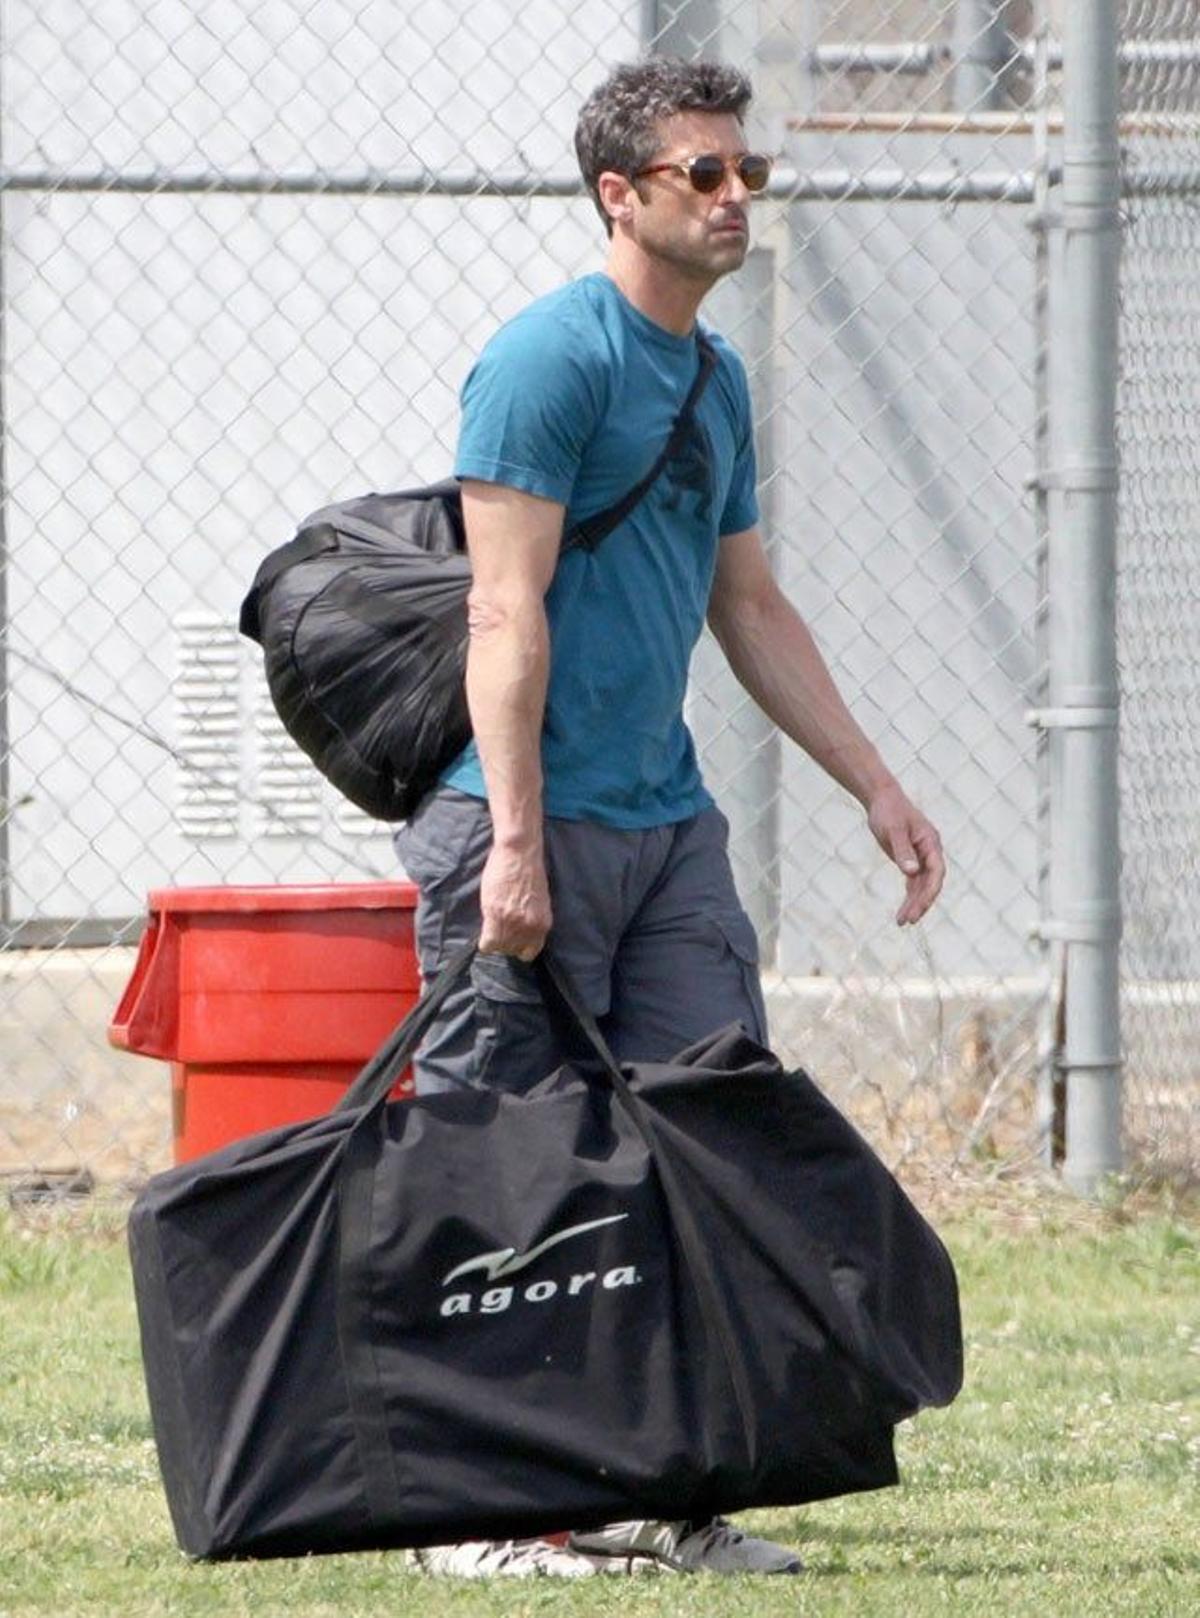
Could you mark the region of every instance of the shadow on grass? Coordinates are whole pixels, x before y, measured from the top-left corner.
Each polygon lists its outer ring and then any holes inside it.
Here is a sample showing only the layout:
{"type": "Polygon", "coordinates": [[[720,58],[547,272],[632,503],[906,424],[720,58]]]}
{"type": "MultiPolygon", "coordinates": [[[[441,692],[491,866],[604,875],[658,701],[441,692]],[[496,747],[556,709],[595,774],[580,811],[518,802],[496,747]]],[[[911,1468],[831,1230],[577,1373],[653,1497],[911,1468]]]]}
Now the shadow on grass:
{"type": "MultiPolygon", "coordinates": [[[[889,1576],[908,1575],[918,1577],[931,1576],[957,1580],[1011,1578],[1027,1578],[1048,1573],[1045,1557],[1033,1554],[1026,1560],[954,1559],[914,1559],[887,1570],[889,1576]]],[[[1200,1573],[1200,1558],[1188,1555],[1168,1559],[1164,1557],[1118,1560],[1105,1564],[1099,1571],[1105,1579],[1128,1581],[1161,1576],[1164,1571],[1174,1574],[1200,1573]]],[[[875,1572],[881,1570],[853,1568],[844,1563],[837,1562],[826,1565],[806,1560],[805,1575],[813,1579],[842,1579],[849,1573],[875,1572]]],[[[1074,1572],[1095,1577],[1097,1570],[1075,1568],[1074,1572]]]]}
{"type": "Polygon", "coordinates": [[[932,1530],[917,1530],[909,1526],[862,1528],[851,1526],[827,1526],[816,1524],[792,1529],[791,1537],[813,1548],[822,1543],[844,1546],[883,1544],[915,1545],[965,1540],[1011,1539],[1011,1532],[1001,1528],[962,1525],[932,1530]]]}
{"type": "MultiPolygon", "coordinates": [[[[920,1529],[904,1526],[878,1527],[795,1525],[786,1537],[802,1551],[810,1577],[834,1579],[864,1568],[852,1565],[845,1553],[877,1547],[886,1561],[889,1547],[906,1553],[889,1571],[899,1574],[956,1578],[1015,1578],[1045,1573],[1048,1563],[1072,1564],[1070,1553],[1064,1559],[1061,1546],[1051,1545],[1052,1529],[1014,1555],[1010,1545],[1014,1534],[1010,1528],[970,1525],[920,1529]]],[[[1167,1573],[1178,1575],[1200,1575],[1200,1552],[1165,1546],[1151,1556],[1102,1559],[1098,1566],[1094,1547],[1079,1552],[1089,1571],[1109,1579],[1130,1580],[1167,1573]]]]}

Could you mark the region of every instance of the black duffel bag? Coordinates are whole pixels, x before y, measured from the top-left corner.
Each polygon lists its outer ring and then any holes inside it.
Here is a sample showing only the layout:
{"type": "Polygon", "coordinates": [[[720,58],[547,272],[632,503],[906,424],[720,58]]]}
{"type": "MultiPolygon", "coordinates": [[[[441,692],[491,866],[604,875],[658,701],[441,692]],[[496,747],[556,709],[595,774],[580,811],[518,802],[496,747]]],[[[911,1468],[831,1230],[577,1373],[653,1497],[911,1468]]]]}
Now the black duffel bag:
{"type": "Polygon", "coordinates": [[[182,1549],[197,1557],[269,1556],[525,1536],[631,1518],[700,1518],[753,1506],[794,1504],[896,1482],[892,1427],[922,1406],[948,1403],[962,1381],[956,1276],[944,1247],[870,1148],[802,1072],[791,1073],[733,1026],[662,1064],[615,1067],[593,1023],[561,981],[552,995],[590,1061],[568,1064],[523,1097],[476,1088],[388,1105],[387,1091],[470,957],[465,952],[444,974],[328,1117],[262,1134],[155,1177],[133,1207],[129,1233],[150,1405],[170,1510],[182,1549]]]}
{"type": "MultiPolygon", "coordinates": [[[[241,608],[239,630],[262,646],[268,690],[285,729],[327,778],[366,814],[387,821],[405,820],[467,745],[472,733],[464,686],[470,577],[459,483],[451,480],[395,493],[374,493],[322,508],[303,520],[294,539],[264,557],[241,608]]],[[[629,516],[689,438],[691,419],[716,361],[710,341],[697,332],[699,370],[655,463],[619,501],[569,528],[561,548],[593,550],[629,516]]]]}

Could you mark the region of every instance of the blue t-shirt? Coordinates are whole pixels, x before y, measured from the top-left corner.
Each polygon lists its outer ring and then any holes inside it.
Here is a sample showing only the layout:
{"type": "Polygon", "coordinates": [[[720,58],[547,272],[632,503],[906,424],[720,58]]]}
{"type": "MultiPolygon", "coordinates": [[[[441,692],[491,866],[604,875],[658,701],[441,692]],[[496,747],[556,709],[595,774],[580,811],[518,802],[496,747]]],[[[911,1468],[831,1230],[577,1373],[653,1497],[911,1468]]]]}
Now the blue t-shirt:
{"type": "MultiPolygon", "coordinates": [[[[592,552],[564,550],[545,599],[550,639],[550,671],[542,739],[545,813],[634,830],[684,819],[710,805],[682,713],[689,661],[705,619],[720,536],[748,529],[758,521],[750,401],[744,367],[731,347],[706,329],[718,359],[698,406],[693,434],[631,515],[592,552]]],[[[591,274],[533,303],[492,337],[463,388],[456,476],[508,486],[560,502],[567,507],[564,529],[614,504],[652,467],[696,376],[699,360],[695,336],[679,337],[643,316],[604,274],[591,274]]],[[[478,754],[473,742],[442,779],[474,797],[487,797],[478,754]]]]}

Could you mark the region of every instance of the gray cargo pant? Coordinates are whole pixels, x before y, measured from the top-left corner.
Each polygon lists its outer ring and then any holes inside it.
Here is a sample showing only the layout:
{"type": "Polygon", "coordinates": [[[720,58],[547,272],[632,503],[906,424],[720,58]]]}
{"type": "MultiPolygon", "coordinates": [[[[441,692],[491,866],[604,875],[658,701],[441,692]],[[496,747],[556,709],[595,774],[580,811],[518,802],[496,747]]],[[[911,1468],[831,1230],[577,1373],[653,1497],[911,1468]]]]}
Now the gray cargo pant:
{"type": "MultiPolygon", "coordinates": [[[[619,1060],[666,1061],[687,1045],[736,1020],[764,1044],[767,1036],[754,930],[736,895],[727,852],[728,825],[720,811],[712,807],[685,821],[632,832],[593,823],[547,818],[545,848],[554,922],[549,944],[569,974],[619,1060]]],[[[508,956],[478,955],[461,990],[452,996],[414,1063],[418,1094],[430,1094],[472,1083],[522,1093],[561,1064],[563,1057],[531,967],[508,956]]],[[[415,931],[421,971],[426,981],[437,974],[446,959],[480,932],[479,885],[492,834],[487,803],[442,787],[426,798],[413,818],[396,832],[395,846],[406,871],[420,889],[415,931]]]]}

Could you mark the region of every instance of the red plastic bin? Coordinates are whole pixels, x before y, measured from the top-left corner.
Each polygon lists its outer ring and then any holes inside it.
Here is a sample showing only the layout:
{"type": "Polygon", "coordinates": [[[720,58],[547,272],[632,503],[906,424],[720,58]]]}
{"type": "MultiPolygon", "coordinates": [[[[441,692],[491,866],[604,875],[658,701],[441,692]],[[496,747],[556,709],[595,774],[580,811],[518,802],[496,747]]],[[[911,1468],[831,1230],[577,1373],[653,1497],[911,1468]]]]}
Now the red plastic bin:
{"type": "MultiPolygon", "coordinates": [[[[254,1132],[318,1116],[332,1108],[364,1063],[415,1001],[421,989],[413,939],[414,884],[381,882],[360,884],[237,886],[156,890],[148,895],[149,918],[130,979],[107,1032],[115,1047],[168,1061],[171,1067],[174,1160],[183,1162],[254,1132]]],[[[410,1094],[412,1077],[405,1074],[393,1094],[410,1094]]]]}

